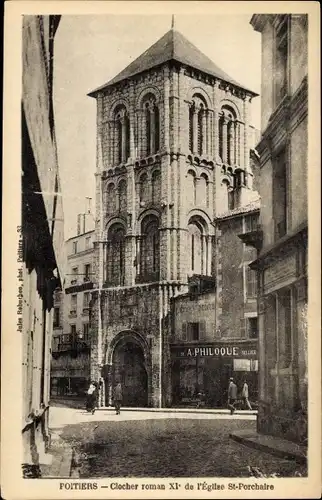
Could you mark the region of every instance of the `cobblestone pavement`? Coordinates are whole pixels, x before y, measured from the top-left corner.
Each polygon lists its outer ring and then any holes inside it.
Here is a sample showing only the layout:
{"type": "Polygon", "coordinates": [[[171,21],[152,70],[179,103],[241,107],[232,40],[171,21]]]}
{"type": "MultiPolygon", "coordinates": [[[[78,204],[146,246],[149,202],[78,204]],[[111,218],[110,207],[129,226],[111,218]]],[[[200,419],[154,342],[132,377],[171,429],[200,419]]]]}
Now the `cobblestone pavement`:
{"type": "Polygon", "coordinates": [[[97,412],[94,416],[79,410],[70,410],[65,413],[64,426],[61,422],[62,414],[52,415],[52,426],[59,430],[60,436],[74,448],[80,478],[120,477],[249,477],[248,467],[257,467],[265,474],[277,474],[282,477],[290,477],[300,472],[303,476],[304,470],[295,462],[278,458],[258,450],[252,449],[235,442],[228,437],[231,431],[244,429],[255,430],[256,424],[254,416],[207,415],[199,413],[185,414],[134,412],[123,412],[119,417],[110,412],[97,412]]]}

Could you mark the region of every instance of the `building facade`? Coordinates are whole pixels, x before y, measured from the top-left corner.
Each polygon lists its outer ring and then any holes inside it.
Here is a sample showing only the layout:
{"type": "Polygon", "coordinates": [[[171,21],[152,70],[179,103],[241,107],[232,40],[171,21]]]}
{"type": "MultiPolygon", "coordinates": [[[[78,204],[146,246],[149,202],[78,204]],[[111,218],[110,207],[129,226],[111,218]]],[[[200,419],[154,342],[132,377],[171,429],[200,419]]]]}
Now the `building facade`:
{"type": "Polygon", "coordinates": [[[67,260],[65,277],[64,290],[58,290],[55,294],[54,300],[52,352],[51,369],[51,389],[50,394],[52,400],[61,399],[71,401],[83,398],[90,382],[90,335],[89,320],[91,293],[93,286],[93,242],[94,238],[93,221],[90,214],[81,214],[81,220],[82,224],[78,224],[78,234],[65,242],[65,251],[67,260]]]}
{"type": "Polygon", "coordinates": [[[260,353],[260,404],[258,418],[258,429],[261,433],[278,435],[296,441],[305,441],[307,434],[307,328],[306,324],[307,296],[307,167],[308,144],[307,119],[308,109],[307,93],[308,23],[307,15],[255,15],[250,19],[253,28],[262,34],[262,136],[257,148],[260,158],[260,191],[262,202],[260,221],[261,231],[250,233],[246,239],[258,249],[257,259],[251,264],[251,268],[257,271],[258,279],[259,339],[260,353]]]}
{"type": "MultiPolygon", "coordinates": [[[[97,134],[95,278],[92,307],[92,328],[91,377],[102,380],[101,404],[110,404],[113,384],[120,379],[124,387],[124,405],[157,406],[172,405],[171,358],[171,299],[188,292],[188,280],[198,275],[202,288],[216,277],[216,240],[214,222],[216,214],[225,212],[235,203],[246,205],[252,195],[253,173],[250,167],[250,150],[254,141],[254,129],[251,125],[250,106],[254,93],[235,82],[178,32],[173,28],[111,81],[88,95],[97,99],[97,134]]],[[[209,337],[220,327],[215,314],[209,337]]]]}
{"type": "Polygon", "coordinates": [[[62,244],[63,240],[63,215],[55,134],[52,93],[53,89],[53,71],[54,39],[60,20],[60,16],[23,16],[22,23],[22,206],[21,240],[19,248],[20,276],[22,284],[18,294],[21,304],[22,321],[18,328],[22,333],[22,370],[23,404],[22,427],[23,453],[23,477],[39,477],[41,473],[40,464],[47,463],[50,458],[47,452],[50,439],[48,427],[49,409],[50,355],[54,290],[60,285],[60,278],[63,272],[62,244]]]}

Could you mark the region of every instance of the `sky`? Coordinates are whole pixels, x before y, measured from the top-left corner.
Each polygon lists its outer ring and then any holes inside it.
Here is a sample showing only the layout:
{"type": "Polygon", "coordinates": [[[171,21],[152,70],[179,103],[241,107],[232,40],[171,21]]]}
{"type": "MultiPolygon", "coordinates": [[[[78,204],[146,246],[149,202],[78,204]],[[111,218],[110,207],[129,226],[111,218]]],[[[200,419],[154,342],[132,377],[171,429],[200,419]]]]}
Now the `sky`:
{"type": "MultiPolygon", "coordinates": [[[[93,210],[95,203],[96,132],[96,99],[87,96],[88,92],[107,82],[160,38],[171,28],[171,15],[67,15],[62,17],[55,39],[54,72],[54,103],[59,166],[64,207],[65,227],[65,239],[76,235],[77,214],[82,213],[88,208],[86,197],[91,197],[93,210]]],[[[250,15],[208,15],[175,15],[175,28],[236,81],[255,92],[260,94],[261,64],[261,41],[260,34],[254,31],[249,23],[250,15]]],[[[260,98],[256,97],[252,103],[252,123],[256,128],[260,129],[260,98]]]]}

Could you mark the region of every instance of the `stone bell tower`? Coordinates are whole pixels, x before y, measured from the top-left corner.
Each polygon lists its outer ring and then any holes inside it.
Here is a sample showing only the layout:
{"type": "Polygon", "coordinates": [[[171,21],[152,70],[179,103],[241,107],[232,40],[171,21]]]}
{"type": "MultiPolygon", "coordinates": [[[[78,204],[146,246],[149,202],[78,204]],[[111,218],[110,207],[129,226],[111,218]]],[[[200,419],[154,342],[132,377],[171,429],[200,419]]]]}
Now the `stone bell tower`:
{"type": "Polygon", "coordinates": [[[238,182],[247,189],[251,174],[249,166],[250,102],[255,94],[243,88],[220,69],[181,34],[173,28],[109,82],[89,94],[97,100],[96,241],[96,285],[93,292],[91,321],[92,337],[91,377],[103,380],[102,404],[110,404],[113,385],[119,380],[124,385],[124,406],[160,406],[169,404],[170,384],[169,329],[170,321],[170,298],[187,291],[189,276],[214,277],[215,242],[212,222],[217,212],[225,209],[238,182]]]}

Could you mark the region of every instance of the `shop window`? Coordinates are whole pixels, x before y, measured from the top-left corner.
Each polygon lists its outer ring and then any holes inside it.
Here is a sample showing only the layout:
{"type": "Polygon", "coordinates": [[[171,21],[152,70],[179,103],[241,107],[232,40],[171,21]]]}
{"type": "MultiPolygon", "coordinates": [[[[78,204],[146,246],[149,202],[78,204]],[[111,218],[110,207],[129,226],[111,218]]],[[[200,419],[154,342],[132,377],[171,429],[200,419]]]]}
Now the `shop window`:
{"type": "Polygon", "coordinates": [[[247,324],[248,333],[248,337],[252,339],[254,339],[258,337],[258,318],[256,317],[249,317],[248,319],[247,317],[248,326],[247,324]]]}
{"type": "Polygon", "coordinates": [[[279,239],[285,235],[287,231],[287,171],[286,152],[284,149],[276,158],[274,164],[273,189],[273,212],[275,231],[275,240],[279,239]]]}
{"type": "Polygon", "coordinates": [[[58,307],[54,307],[54,311],[53,326],[55,328],[59,328],[60,326],[60,308],[58,307]]]}
{"type": "Polygon", "coordinates": [[[256,271],[252,270],[247,264],[246,267],[245,271],[246,277],[246,293],[247,299],[255,299],[257,295],[257,276],[256,271]]]}

